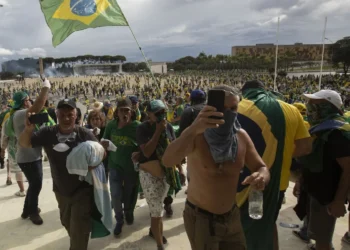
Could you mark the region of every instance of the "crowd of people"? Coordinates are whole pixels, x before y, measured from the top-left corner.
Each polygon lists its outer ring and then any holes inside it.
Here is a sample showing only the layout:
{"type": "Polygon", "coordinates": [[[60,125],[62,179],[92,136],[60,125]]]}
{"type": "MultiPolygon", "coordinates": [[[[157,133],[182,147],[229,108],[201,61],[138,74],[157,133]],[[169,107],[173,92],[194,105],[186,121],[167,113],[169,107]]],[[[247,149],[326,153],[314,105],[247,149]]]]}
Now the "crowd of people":
{"type": "MultiPolygon", "coordinates": [[[[74,80],[58,79],[28,82],[19,87],[14,83],[8,84],[1,89],[3,109],[0,115],[1,133],[1,169],[6,167],[8,176],[6,184],[11,185],[13,172],[20,190],[15,195],[25,197],[21,218],[30,220],[37,225],[43,224],[38,201],[42,185],[42,156],[44,151],[49,162],[53,181],[53,189],[59,208],[61,222],[68,232],[71,250],[86,250],[90,238],[101,237],[112,233],[116,236],[122,235],[124,224],[132,225],[135,221],[134,212],[139,193],[146,198],[151,216],[149,236],[154,238],[158,249],[164,249],[167,240],[163,233],[163,211],[169,217],[173,215],[172,205],[174,197],[186,183],[184,164],[187,163],[187,198],[184,213],[184,224],[192,249],[225,249],[274,250],[279,249],[276,222],[292,172],[297,179],[293,192],[298,199],[295,211],[299,218],[304,221],[304,227],[293,234],[309,244],[311,239],[317,243],[308,245],[308,249],[327,250],[333,249],[332,240],[336,219],[346,214],[345,204],[348,199],[350,179],[350,142],[349,105],[348,78],[338,75],[323,76],[322,90],[318,91],[318,77],[311,75],[278,79],[278,91],[273,91],[273,80],[270,75],[258,75],[244,72],[232,74],[220,73],[158,76],[138,75],[85,77],[74,80]],[[248,212],[248,195],[253,190],[263,190],[264,216],[259,220],[251,219],[248,212]],[[213,89],[224,92],[224,110],[219,112],[214,107],[206,106],[208,91],[213,89]],[[98,190],[99,182],[103,185],[110,184],[108,197],[98,190]],[[69,163],[72,157],[79,157],[84,164],[79,164],[79,169],[69,163]],[[36,123],[32,119],[38,114],[46,114],[47,120],[36,123]],[[91,142],[86,148],[86,153],[77,153],[75,149],[87,142],[91,142]],[[115,217],[115,225],[111,228],[112,209],[115,217]],[[83,103],[87,111],[77,107],[78,103],[83,103]],[[25,192],[24,178],[28,179],[28,188],[25,192]]],[[[350,244],[350,230],[343,236],[343,241],[350,244]]]]}

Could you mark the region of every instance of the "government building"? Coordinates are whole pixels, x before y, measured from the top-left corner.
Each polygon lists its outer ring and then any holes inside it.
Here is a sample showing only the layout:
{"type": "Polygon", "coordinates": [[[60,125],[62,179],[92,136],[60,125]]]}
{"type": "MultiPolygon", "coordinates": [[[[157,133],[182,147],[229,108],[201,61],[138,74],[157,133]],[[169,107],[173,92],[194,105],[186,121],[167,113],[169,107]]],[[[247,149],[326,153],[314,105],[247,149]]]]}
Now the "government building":
{"type": "MultiPolygon", "coordinates": [[[[310,44],[296,43],[293,45],[279,45],[278,52],[279,57],[284,56],[292,57],[296,60],[305,61],[320,61],[322,54],[322,44],[310,44]]],[[[258,57],[263,56],[273,58],[275,57],[276,49],[276,45],[272,44],[257,44],[253,46],[236,46],[232,47],[232,56],[240,56],[247,55],[253,57],[258,57]]],[[[327,44],[326,43],[325,48],[324,60],[329,60],[329,50],[331,45],[327,44]]]]}

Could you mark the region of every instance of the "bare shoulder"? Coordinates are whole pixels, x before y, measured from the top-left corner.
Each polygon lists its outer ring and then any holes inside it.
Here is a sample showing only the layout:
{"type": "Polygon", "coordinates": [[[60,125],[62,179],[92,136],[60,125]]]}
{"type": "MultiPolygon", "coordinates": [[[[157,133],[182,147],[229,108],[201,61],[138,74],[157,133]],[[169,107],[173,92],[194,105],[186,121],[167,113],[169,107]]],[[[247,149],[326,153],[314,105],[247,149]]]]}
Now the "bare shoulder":
{"type": "Polygon", "coordinates": [[[237,134],[240,140],[246,143],[249,143],[251,141],[250,137],[247,132],[243,129],[242,128],[236,132],[238,133],[237,134]]]}

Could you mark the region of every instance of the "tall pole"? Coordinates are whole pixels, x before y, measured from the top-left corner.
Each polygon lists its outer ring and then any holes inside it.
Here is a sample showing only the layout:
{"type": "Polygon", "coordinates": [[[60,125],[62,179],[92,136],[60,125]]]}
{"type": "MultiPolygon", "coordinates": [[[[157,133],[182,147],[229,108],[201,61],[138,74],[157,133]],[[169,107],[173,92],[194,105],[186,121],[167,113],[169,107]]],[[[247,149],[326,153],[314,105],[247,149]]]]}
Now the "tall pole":
{"type": "Polygon", "coordinates": [[[280,22],[280,17],[278,17],[277,33],[276,36],[276,49],[275,62],[275,66],[274,83],[274,91],[277,91],[277,74],[278,58],[278,54],[279,42],[279,38],[280,22]]]}
{"type": "Polygon", "coordinates": [[[323,69],[324,58],[325,44],[326,26],[327,28],[327,17],[325,17],[325,21],[323,35],[322,41],[323,43],[322,51],[321,66],[319,80],[319,90],[321,90],[322,77],[323,69]]]}

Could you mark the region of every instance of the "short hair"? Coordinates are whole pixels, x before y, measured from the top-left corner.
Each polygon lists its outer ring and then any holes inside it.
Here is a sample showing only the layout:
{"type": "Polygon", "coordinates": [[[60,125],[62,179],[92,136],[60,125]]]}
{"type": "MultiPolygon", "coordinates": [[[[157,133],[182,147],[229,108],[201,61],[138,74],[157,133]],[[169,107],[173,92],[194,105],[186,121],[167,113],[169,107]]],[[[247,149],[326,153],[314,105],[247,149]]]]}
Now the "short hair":
{"type": "Polygon", "coordinates": [[[104,114],[104,113],[99,110],[93,110],[89,112],[87,119],[87,124],[90,125],[91,125],[91,119],[94,117],[98,117],[100,118],[102,123],[101,127],[105,127],[106,119],[105,115],[104,114]]]}
{"type": "Polygon", "coordinates": [[[212,88],[214,90],[224,90],[224,91],[232,93],[233,95],[240,96],[240,94],[238,90],[238,89],[235,88],[231,86],[227,85],[226,85],[222,84],[224,85],[219,85],[212,88]]]}

